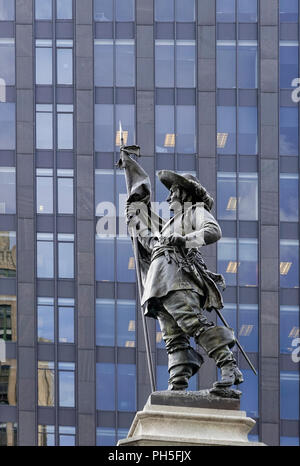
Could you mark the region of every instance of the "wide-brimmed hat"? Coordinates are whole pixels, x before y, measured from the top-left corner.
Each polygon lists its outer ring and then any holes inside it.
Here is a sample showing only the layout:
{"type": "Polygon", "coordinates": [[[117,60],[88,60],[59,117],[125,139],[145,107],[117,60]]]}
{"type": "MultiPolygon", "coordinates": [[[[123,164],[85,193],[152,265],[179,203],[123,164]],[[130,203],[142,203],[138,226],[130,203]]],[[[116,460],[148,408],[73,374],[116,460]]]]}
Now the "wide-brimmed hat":
{"type": "Polygon", "coordinates": [[[174,185],[177,185],[181,187],[186,191],[192,194],[195,200],[199,202],[203,202],[208,209],[211,210],[214,200],[207,191],[201,184],[197,178],[189,173],[183,174],[182,175],[169,170],[161,170],[158,172],[158,176],[161,182],[169,189],[174,185]]]}

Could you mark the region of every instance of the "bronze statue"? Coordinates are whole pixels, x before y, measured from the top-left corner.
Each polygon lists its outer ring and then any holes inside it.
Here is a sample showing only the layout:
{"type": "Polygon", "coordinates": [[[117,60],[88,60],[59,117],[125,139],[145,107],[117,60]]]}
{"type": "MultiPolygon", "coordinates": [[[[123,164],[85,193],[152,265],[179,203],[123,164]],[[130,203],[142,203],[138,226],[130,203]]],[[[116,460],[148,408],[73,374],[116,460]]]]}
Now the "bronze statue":
{"type": "Polygon", "coordinates": [[[213,389],[218,390],[227,389],[233,385],[241,384],[244,379],[231,350],[236,342],[233,330],[227,326],[219,326],[209,321],[203,311],[220,310],[223,306],[222,297],[217,285],[225,285],[223,277],[208,271],[200,252],[200,248],[217,241],[221,238],[221,229],[211,213],[213,199],[196,178],[189,174],[181,175],[169,170],[161,170],[158,174],[159,179],[170,191],[167,201],[173,216],[167,222],[151,210],[151,189],[149,177],[140,165],[128,155],[137,152],[137,146],[121,147],[121,158],[118,166],[125,168],[128,193],[126,216],[130,233],[135,239],[138,250],[137,257],[143,287],[141,302],[146,316],[158,319],[168,355],[169,390],[185,390],[188,386],[188,381],[199,369],[203,362],[203,357],[190,346],[190,338],[193,337],[196,343],[202,347],[209,357],[214,359],[221,372],[221,379],[214,383],[213,389]]]}

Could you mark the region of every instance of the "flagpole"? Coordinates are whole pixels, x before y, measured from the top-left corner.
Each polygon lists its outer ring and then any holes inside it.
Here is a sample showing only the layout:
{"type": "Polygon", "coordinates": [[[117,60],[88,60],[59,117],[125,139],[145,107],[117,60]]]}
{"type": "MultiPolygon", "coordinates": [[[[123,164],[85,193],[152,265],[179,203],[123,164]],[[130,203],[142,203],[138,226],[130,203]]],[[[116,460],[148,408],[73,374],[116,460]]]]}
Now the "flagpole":
{"type": "MultiPolygon", "coordinates": [[[[141,305],[141,299],[143,294],[142,285],[141,273],[139,261],[138,248],[138,240],[134,232],[129,236],[131,236],[133,248],[134,258],[136,267],[136,271],[138,290],[139,300],[142,322],[143,331],[145,344],[147,361],[148,369],[150,379],[151,389],[153,393],[155,390],[155,379],[153,365],[153,361],[151,353],[149,334],[145,315],[143,309],[141,305]]],[[[120,129],[120,146],[121,160],[123,160],[124,148],[124,144],[122,127],[120,121],[119,125],[120,129]]],[[[125,166],[125,177],[126,183],[127,193],[129,196],[129,186],[128,173],[125,166]]]]}

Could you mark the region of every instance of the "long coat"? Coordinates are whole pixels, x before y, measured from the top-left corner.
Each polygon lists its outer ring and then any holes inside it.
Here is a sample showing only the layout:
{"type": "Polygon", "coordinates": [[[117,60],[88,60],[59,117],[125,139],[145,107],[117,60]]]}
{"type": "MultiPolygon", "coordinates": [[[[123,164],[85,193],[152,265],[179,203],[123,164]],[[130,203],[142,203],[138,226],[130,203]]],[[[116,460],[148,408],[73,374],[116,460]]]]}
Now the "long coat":
{"type": "Polygon", "coordinates": [[[156,317],[148,303],[150,298],[159,298],[165,296],[171,291],[187,289],[193,290],[205,297],[205,309],[210,310],[214,308],[221,309],[223,305],[222,298],[216,284],[222,282],[222,277],[207,270],[205,264],[188,260],[189,251],[193,252],[192,256],[196,257],[198,249],[205,245],[204,237],[210,237],[210,243],[217,241],[221,236],[221,229],[214,218],[202,203],[191,205],[182,213],[178,213],[168,221],[161,219],[151,208],[150,198],[151,190],[149,177],[139,164],[128,157],[123,161],[123,165],[127,171],[128,190],[129,194],[128,205],[132,204],[136,213],[131,219],[129,223],[131,234],[136,234],[138,239],[140,267],[144,291],[140,303],[145,306],[145,314],[151,317],[156,317]],[[188,250],[168,245],[168,237],[175,232],[186,237],[188,250]]]}

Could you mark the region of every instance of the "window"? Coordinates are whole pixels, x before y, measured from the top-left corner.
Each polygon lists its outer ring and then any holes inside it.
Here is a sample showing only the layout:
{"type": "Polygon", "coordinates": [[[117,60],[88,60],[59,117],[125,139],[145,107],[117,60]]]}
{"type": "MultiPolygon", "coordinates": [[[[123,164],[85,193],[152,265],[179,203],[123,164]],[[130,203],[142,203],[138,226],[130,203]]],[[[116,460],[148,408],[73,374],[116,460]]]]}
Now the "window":
{"type": "MultiPolygon", "coordinates": [[[[257,41],[246,41],[242,40],[238,42],[238,87],[246,89],[251,88],[257,88],[257,41]]],[[[222,67],[220,71],[222,74],[222,67]]]]}
{"type": "Polygon", "coordinates": [[[58,234],[58,278],[74,278],[74,234],[58,234]]]}
{"type": "Polygon", "coordinates": [[[174,20],[178,22],[195,22],[195,0],[186,0],[183,2],[180,0],[155,0],[155,20],[161,22],[173,22],[174,20]]]}
{"type": "Polygon", "coordinates": [[[0,167],[0,214],[16,214],[16,181],[15,168],[11,167],[0,167]]]}
{"type": "Polygon", "coordinates": [[[136,411],[136,366],[133,364],[117,364],[117,377],[118,385],[117,389],[118,405],[118,410],[130,412],[131,411],[136,411]]]}
{"type": "Polygon", "coordinates": [[[134,257],[132,247],[132,242],[130,238],[117,238],[117,282],[136,282],[135,268],[134,257]]]}
{"type": "Polygon", "coordinates": [[[280,176],[280,221],[285,222],[297,222],[298,220],[299,203],[298,202],[298,188],[299,190],[298,181],[298,174],[286,174],[281,173],[280,176]]]}
{"type": "Polygon", "coordinates": [[[126,137],[126,144],[129,145],[134,143],[135,113],[134,105],[116,105],[114,110],[114,105],[102,104],[95,104],[95,150],[99,152],[112,152],[115,150],[119,151],[120,145],[119,136],[119,122],[122,121],[122,128],[126,137]],[[114,127],[116,127],[116,134],[114,134],[114,127]],[[115,125],[113,124],[115,119],[115,125]]]}
{"type": "Polygon", "coordinates": [[[17,337],[17,324],[16,301],[16,296],[8,295],[0,295],[0,339],[7,341],[16,341],[17,337]]]}
{"type": "Polygon", "coordinates": [[[15,84],[15,40],[8,38],[0,38],[0,79],[1,83],[7,86],[15,84]]]}
{"type": "Polygon", "coordinates": [[[38,20],[51,20],[52,18],[52,0],[35,0],[35,19],[38,20]]]}
{"type": "Polygon", "coordinates": [[[195,127],[196,123],[195,110],[195,106],[191,105],[180,105],[176,106],[176,118],[177,128],[175,129],[175,123],[174,119],[175,107],[168,105],[156,105],[156,152],[161,153],[183,153],[192,154],[196,152],[196,131],[195,127]]]}
{"type": "Polygon", "coordinates": [[[283,22],[298,22],[298,0],[280,0],[279,4],[280,12],[280,21],[283,22]]]}
{"type": "Polygon", "coordinates": [[[135,341],[136,319],[136,305],[135,301],[125,300],[118,300],[117,303],[117,346],[122,347],[135,347],[135,341]]]}
{"type": "Polygon", "coordinates": [[[16,232],[11,232],[13,231],[8,232],[0,231],[0,252],[1,256],[0,273],[0,278],[12,277],[16,276],[16,232]]]}
{"type": "Polygon", "coordinates": [[[116,334],[117,346],[122,347],[135,347],[136,314],[136,305],[135,301],[127,300],[109,300],[97,299],[96,304],[96,344],[99,346],[115,346],[115,328],[116,330],[116,334]]]}
{"type": "Polygon", "coordinates": [[[15,2],[11,0],[0,0],[0,21],[13,21],[15,16],[15,2]]]}
{"type": "Polygon", "coordinates": [[[96,445],[99,446],[115,446],[116,444],[116,431],[114,428],[108,427],[97,427],[96,434],[96,445]]]}
{"type": "Polygon", "coordinates": [[[0,362],[0,404],[3,405],[16,406],[17,402],[17,388],[16,384],[17,378],[17,364],[16,359],[9,359],[5,362],[0,362]]]}
{"type": "Polygon", "coordinates": [[[115,41],[115,49],[116,53],[115,62],[115,85],[119,87],[133,87],[135,84],[135,61],[134,40],[128,39],[120,39],[115,41]]]}
{"type": "Polygon", "coordinates": [[[255,0],[237,0],[238,10],[238,21],[242,23],[245,22],[245,23],[250,22],[257,22],[257,1],[255,0]]]}
{"type": "Polygon", "coordinates": [[[230,286],[235,286],[238,284],[241,286],[257,286],[258,275],[258,266],[257,262],[258,258],[257,241],[256,239],[249,239],[241,238],[238,242],[238,260],[237,257],[237,240],[233,238],[227,238],[223,237],[218,243],[218,267],[219,273],[223,274],[227,285],[230,286]]]}
{"type": "Polygon", "coordinates": [[[280,374],[280,415],[281,419],[298,420],[299,418],[299,373],[291,371],[282,371],[280,374]]]}
{"type": "Polygon", "coordinates": [[[111,411],[115,410],[115,365],[112,363],[97,363],[96,366],[96,410],[111,411]]]}
{"type": "Polygon", "coordinates": [[[14,150],[16,142],[15,115],[15,103],[6,103],[0,102],[0,150],[14,150]]]}
{"type": "Polygon", "coordinates": [[[115,301],[111,300],[97,299],[96,302],[96,345],[101,346],[115,346],[115,301]]]}
{"type": "Polygon", "coordinates": [[[73,105],[64,105],[58,104],[57,107],[57,149],[73,149],[73,105]]]}
{"type": "Polygon", "coordinates": [[[75,407],[75,364],[68,362],[58,362],[59,380],[59,407],[75,407]]]}
{"type": "Polygon", "coordinates": [[[46,361],[38,361],[38,406],[54,406],[54,400],[55,386],[54,379],[55,375],[54,370],[54,362],[46,361]]]}
{"type": "Polygon", "coordinates": [[[238,199],[237,196],[237,188],[236,173],[218,172],[218,200],[217,204],[218,210],[218,219],[223,220],[236,220],[238,211],[239,220],[258,220],[258,181],[256,173],[238,173],[238,199]]]}
{"type": "Polygon", "coordinates": [[[57,19],[67,19],[71,20],[73,16],[72,7],[72,0],[56,0],[56,11],[57,19]]]}
{"type": "Polygon", "coordinates": [[[218,40],[217,43],[217,88],[236,88],[236,41],[222,41],[218,40]]]}
{"type": "Polygon", "coordinates": [[[299,306],[281,305],[280,308],[280,353],[287,354],[291,354],[295,348],[292,345],[293,340],[300,337],[299,327],[300,325],[300,319],[299,306]]]}
{"type": "Polygon", "coordinates": [[[166,87],[170,88],[174,87],[174,40],[155,40],[155,87],[166,87]]]}
{"type": "Polygon", "coordinates": [[[38,446],[55,446],[55,427],[52,425],[38,425],[38,446]]]}
{"type": "Polygon", "coordinates": [[[106,39],[108,40],[95,40],[94,52],[95,58],[95,86],[108,86],[112,87],[114,79],[114,57],[113,53],[114,49],[114,44],[113,40],[106,39]]]}
{"type": "Polygon", "coordinates": [[[241,397],[241,402],[240,409],[246,412],[248,417],[254,418],[258,418],[258,377],[249,369],[243,369],[242,371],[244,379],[243,390],[243,397],[241,397]]]}
{"type": "Polygon", "coordinates": [[[44,298],[40,297],[37,302],[38,324],[38,342],[54,342],[54,298],[44,298]]]}
{"type": "Polygon", "coordinates": [[[56,40],[57,66],[57,84],[62,85],[73,85],[73,41],[71,40],[56,40]]]}
{"type": "Polygon", "coordinates": [[[298,77],[298,55],[299,51],[298,42],[290,41],[280,41],[280,88],[291,88],[291,84],[294,78],[298,77]]]}
{"type": "Polygon", "coordinates": [[[53,149],[53,106],[46,104],[37,104],[36,107],[36,149],[53,149]]]}
{"type": "Polygon", "coordinates": [[[195,45],[195,41],[191,40],[176,40],[176,51],[177,55],[176,60],[176,87],[189,88],[195,87],[195,63],[196,65],[195,56],[195,51],[196,47],[195,45]]]}
{"type": "Polygon", "coordinates": [[[53,233],[37,233],[37,278],[54,278],[54,271],[53,238],[53,233]]]}
{"type": "Polygon", "coordinates": [[[299,241],[295,240],[280,240],[280,286],[286,288],[299,288],[299,241]]]}
{"type": "Polygon", "coordinates": [[[94,15],[95,21],[110,21],[110,22],[114,20],[114,11],[115,13],[115,20],[119,22],[130,22],[134,21],[135,17],[135,4],[134,0],[94,0],[94,15]]]}
{"type": "Polygon", "coordinates": [[[155,40],[155,83],[156,87],[165,87],[169,88],[174,87],[191,88],[195,87],[196,69],[195,51],[196,49],[194,40],[155,40]],[[176,75],[174,75],[175,72],[174,65],[176,65],[176,75]]]}
{"type": "Polygon", "coordinates": [[[114,259],[115,255],[114,244],[114,239],[106,238],[96,235],[96,246],[95,244],[96,252],[96,281],[114,281],[115,277],[114,272],[114,259]]]}
{"type": "Polygon", "coordinates": [[[75,439],[76,429],[75,427],[67,426],[59,426],[59,446],[75,446],[75,439]]]}
{"type": "Polygon", "coordinates": [[[217,0],[216,6],[217,12],[217,22],[227,22],[231,23],[235,22],[235,0],[217,0]]]}
{"type": "Polygon", "coordinates": [[[258,352],[258,306],[254,304],[239,304],[239,311],[237,315],[237,305],[234,303],[225,303],[222,313],[227,322],[231,328],[233,328],[236,336],[245,350],[251,352],[258,352]],[[238,326],[238,332],[237,329],[237,324],[238,326]]]}
{"type": "Polygon", "coordinates": [[[291,437],[281,436],[280,439],[280,446],[299,446],[299,437],[291,437]]]}
{"type": "Polygon", "coordinates": [[[41,85],[51,85],[52,83],[52,40],[38,39],[40,40],[36,40],[36,84],[41,85]]]}
{"type": "Polygon", "coordinates": [[[37,204],[36,209],[37,209],[37,213],[42,214],[53,214],[53,169],[36,169],[36,200],[37,204]]]}
{"type": "Polygon", "coordinates": [[[66,298],[58,298],[58,314],[59,336],[59,343],[74,343],[74,299],[66,298]]]}
{"type": "Polygon", "coordinates": [[[217,148],[218,154],[236,154],[236,107],[230,106],[217,106],[217,148]]]}
{"type": "Polygon", "coordinates": [[[17,423],[7,422],[9,423],[1,423],[0,426],[0,446],[17,446],[17,423]]]}
{"type": "Polygon", "coordinates": [[[73,177],[74,175],[73,170],[67,170],[61,169],[57,171],[57,182],[58,204],[58,214],[74,214],[74,186],[73,188],[74,181],[73,177]]]}
{"type": "Polygon", "coordinates": [[[257,107],[251,106],[238,106],[238,128],[239,132],[238,139],[238,151],[240,155],[253,155],[257,154],[258,146],[258,140],[257,117],[257,107]]]}
{"type": "Polygon", "coordinates": [[[279,145],[280,155],[298,155],[298,107],[280,107],[280,141],[279,145]]]}

